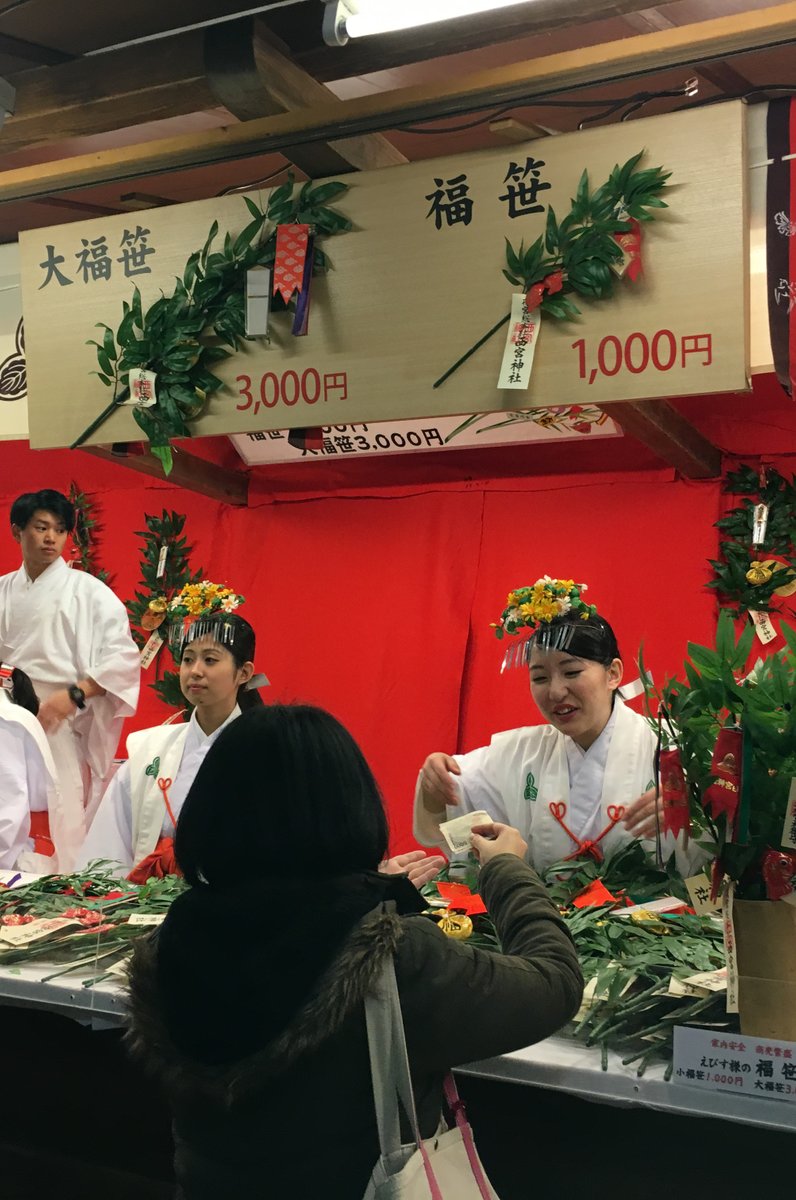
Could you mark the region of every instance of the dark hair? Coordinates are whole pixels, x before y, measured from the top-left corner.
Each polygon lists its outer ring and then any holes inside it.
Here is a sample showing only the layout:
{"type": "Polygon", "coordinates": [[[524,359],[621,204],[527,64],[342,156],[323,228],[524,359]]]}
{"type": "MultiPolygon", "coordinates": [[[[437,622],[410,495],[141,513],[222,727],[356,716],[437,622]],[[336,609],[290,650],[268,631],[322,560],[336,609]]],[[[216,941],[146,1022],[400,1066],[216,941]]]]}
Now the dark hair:
{"type": "Polygon", "coordinates": [[[13,703],[31,712],[34,716],[38,716],[39,706],[39,699],[27,674],[18,668],[11,668],[11,682],[10,697],[13,703]]]}
{"type": "Polygon", "coordinates": [[[64,525],[68,533],[73,531],[75,523],[75,509],[67,497],[60,492],[50,489],[42,489],[36,492],[22,494],[13,502],[10,512],[10,523],[24,529],[38,510],[46,511],[57,517],[64,525]]]}
{"type": "Polygon", "coordinates": [[[362,870],[376,870],[388,850],[388,824],[378,786],[357,742],[338,720],[322,709],[305,705],[265,705],[242,715],[223,730],[203,761],[180,813],[175,840],[176,857],[186,878],[191,885],[235,886],[243,875],[252,878],[327,876],[362,870]]]}
{"type": "Polygon", "coordinates": [[[616,637],[610,625],[603,617],[596,615],[584,619],[576,615],[566,614],[555,617],[550,621],[540,624],[532,638],[533,645],[542,651],[553,650],[567,651],[577,657],[596,662],[607,668],[616,659],[621,659],[616,637]]]}
{"type": "MultiPolygon", "coordinates": [[[[179,651],[180,660],[185,649],[191,642],[205,636],[210,636],[216,639],[220,645],[231,653],[238,669],[246,662],[254,662],[256,643],[256,636],[253,627],[242,616],[232,613],[210,618],[197,620],[194,625],[189,627],[187,635],[179,651]]],[[[237,702],[242,712],[263,705],[263,701],[258,689],[247,689],[247,684],[241,684],[238,690],[237,702]]]]}

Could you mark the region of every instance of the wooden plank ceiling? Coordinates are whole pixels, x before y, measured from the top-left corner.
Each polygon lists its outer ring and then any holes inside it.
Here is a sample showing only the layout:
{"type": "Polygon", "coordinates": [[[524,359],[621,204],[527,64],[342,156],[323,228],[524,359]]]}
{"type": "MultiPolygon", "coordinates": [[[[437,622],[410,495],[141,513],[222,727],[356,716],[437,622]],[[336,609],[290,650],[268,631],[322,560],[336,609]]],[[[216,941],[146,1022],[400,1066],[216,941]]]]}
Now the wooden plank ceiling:
{"type": "MultiPolygon", "coordinates": [[[[276,176],[292,163],[299,175],[318,176],[387,165],[492,145],[499,139],[571,131],[587,120],[620,121],[640,93],[679,92],[691,76],[697,80],[699,102],[740,94],[762,99],[796,85],[796,56],[786,43],[788,17],[796,38],[796,4],[737,3],[732,0],[661,0],[654,8],[640,0],[536,0],[484,15],[328,47],[321,39],[322,5],[316,0],[255,5],[243,0],[138,0],[129,6],[103,0],[0,0],[0,73],[17,88],[16,110],[0,130],[0,241],[15,240],[18,231],[97,215],[203,198],[276,176]],[[515,98],[498,112],[480,109],[469,122],[459,116],[404,124],[340,139],[281,145],[279,151],[263,155],[250,147],[238,160],[167,170],[172,161],[192,163],[190,156],[169,160],[157,151],[161,139],[224,139],[217,131],[295,111],[386,94],[404,88],[427,89],[479,73],[533,64],[563,53],[599,58],[592,47],[646,35],[699,40],[703,21],[735,23],[736,35],[664,61],[651,56],[642,69],[590,74],[569,89],[546,86],[532,105],[515,98]],[[112,165],[132,145],[152,167],[150,175],[132,181],[112,165]],[[84,187],[74,167],[97,152],[106,169],[84,187]],[[747,41],[736,32],[757,22],[757,33],[747,41]]],[[[717,473],[719,452],[664,407],[635,406],[622,415],[629,432],[690,477],[717,473]]],[[[633,110],[638,116],[667,111],[690,102],[676,95],[650,98],[633,110]]]]}

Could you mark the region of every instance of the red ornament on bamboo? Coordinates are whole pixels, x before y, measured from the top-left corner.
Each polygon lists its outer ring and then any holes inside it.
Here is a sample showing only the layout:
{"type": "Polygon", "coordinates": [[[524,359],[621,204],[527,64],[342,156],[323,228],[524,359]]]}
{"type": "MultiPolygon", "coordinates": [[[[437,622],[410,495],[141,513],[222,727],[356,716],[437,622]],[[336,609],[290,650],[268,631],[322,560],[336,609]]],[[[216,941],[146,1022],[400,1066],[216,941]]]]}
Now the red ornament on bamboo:
{"type": "Polygon", "coordinates": [[[671,832],[677,837],[683,830],[690,831],[690,816],[687,786],[679,750],[675,748],[661,751],[659,768],[661,796],[663,808],[662,827],[664,833],[671,832]]]}
{"type": "Polygon", "coordinates": [[[740,785],[742,765],[742,730],[738,727],[729,727],[720,730],[716,740],[711,762],[711,772],[716,778],[705,791],[703,799],[703,807],[710,810],[715,819],[722,812],[726,814],[728,822],[734,822],[737,813],[740,796],[740,785]]]}

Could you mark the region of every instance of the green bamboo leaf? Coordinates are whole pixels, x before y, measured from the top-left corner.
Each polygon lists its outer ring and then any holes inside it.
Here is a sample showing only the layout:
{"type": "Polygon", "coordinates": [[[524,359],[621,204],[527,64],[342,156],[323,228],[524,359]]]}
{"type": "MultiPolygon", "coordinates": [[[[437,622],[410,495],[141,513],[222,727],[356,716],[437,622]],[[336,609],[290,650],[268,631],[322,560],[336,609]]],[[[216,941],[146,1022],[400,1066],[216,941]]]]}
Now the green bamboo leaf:
{"type": "Polygon", "coordinates": [[[349,190],[349,185],[341,181],[331,181],[310,190],[307,195],[307,199],[314,205],[322,204],[349,190]]]}
{"type": "Polygon", "coordinates": [[[255,220],[265,219],[265,215],[255,201],[248,196],[244,194],[243,199],[250,213],[255,220]]]}

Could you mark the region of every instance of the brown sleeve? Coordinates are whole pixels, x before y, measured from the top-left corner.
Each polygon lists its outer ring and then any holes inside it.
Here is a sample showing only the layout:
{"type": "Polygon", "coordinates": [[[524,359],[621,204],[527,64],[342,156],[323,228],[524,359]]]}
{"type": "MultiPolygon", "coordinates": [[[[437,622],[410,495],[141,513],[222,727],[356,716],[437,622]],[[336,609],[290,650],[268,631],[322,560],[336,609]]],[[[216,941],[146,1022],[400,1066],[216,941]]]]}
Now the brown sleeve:
{"type": "Polygon", "coordinates": [[[535,871],[514,855],[499,855],[482,869],[479,888],[502,941],[503,953],[490,952],[446,937],[433,922],[421,917],[407,918],[408,926],[395,958],[410,1057],[427,1069],[442,1069],[518,1049],[546,1038],[572,1018],[579,1007],[584,983],[574,945],[565,926],[535,871]]]}

